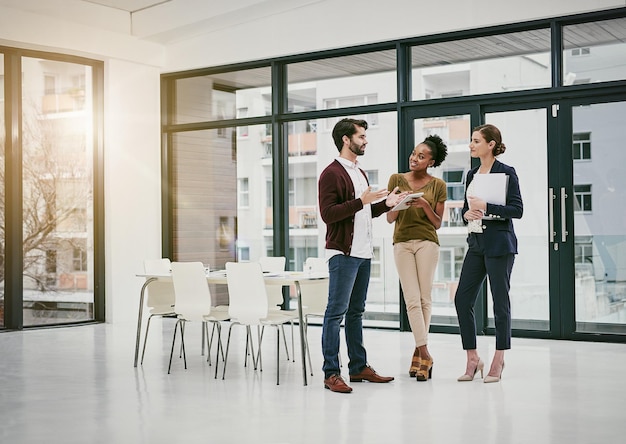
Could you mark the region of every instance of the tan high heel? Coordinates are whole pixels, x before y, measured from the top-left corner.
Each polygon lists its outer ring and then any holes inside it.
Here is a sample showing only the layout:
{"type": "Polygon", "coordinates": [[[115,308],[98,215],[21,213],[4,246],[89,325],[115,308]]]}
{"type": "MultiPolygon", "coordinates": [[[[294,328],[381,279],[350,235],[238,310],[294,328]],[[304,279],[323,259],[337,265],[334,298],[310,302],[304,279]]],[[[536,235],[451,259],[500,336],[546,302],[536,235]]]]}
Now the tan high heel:
{"type": "Polygon", "coordinates": [[[505,365],[503,361],[501,370],[499,376],[492,376],[488,375],[485,377],[483,382],[486,383],[492,383],[499,382],[501,379],[502,373],[505,365]]]}
{"type": "Polygon", "coordinates": [[[421,364],[419,352],[419,348],[415,348],[412,358],[410,367],[409,372],[410,377],[416,377],[418,371],[419,371],[421,364]]]}
{"type": "Polygon", "coordinates": [[[472,381],[474,378],[477,372],[480,371],[480,375],[483,379],[484,363],[479,357],[479,359],[472,375],[465,374],[456,379],[458,380],[456,381],[463,382],[472,381]]]}
{"type": "Polygon", "coordinates": [[[420,357],[420,368],[416,376],[417,381],[426,381],[432,378],[432,369],[434,363],[432,357],[425,359],[420,357]]]}

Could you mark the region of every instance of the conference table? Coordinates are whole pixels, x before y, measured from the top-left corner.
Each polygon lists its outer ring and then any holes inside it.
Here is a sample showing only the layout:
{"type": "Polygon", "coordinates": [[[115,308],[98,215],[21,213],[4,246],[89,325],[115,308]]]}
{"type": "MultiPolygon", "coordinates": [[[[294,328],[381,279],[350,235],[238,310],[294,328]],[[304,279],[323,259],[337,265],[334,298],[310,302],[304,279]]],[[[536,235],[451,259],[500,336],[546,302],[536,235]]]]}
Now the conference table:
{"type": "MultiPolygon", "coordinates": [[[[317,282],[328,279],[328,273],[311,271],[301,272],[294,272],[287,271],[278,273],[264,273],[264,280],[266,284],[286,286],[294,285],[296,290],[296,294],[300,340],[303,382],[306,387],[307,384],[306,359],[304,318],[303,313],[301,291],[301,286],[310,283],[317,282]]],[[[141,336],[141,332],[145,295],[146,291],[151,283],[156,282],[172,282],[172,278],[171,273],[166,275],[140,274],[135,275],[146,280],[141,288],[138,313],[136,339],[134,362],[134,367],[137,367],[141,336]]],[[[207,272],[207,281],[211,284],[227,284],[227,278],[225,269],[207,272]]]]}

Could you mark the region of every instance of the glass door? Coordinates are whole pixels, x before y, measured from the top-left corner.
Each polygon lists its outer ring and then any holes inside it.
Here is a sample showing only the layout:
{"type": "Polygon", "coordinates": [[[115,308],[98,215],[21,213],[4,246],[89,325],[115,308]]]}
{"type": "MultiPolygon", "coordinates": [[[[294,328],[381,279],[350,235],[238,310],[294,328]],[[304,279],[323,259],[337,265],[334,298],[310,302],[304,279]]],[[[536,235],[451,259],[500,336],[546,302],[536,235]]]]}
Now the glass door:
{"type": "Polygon", "coordinates": [[[602,103],[569,103],[561,104],[564,133],[568,138],[571,147],[567,175],[571,177],[571,182],[564,185],[555,195],[564,214],[561,233],[557,234],[557,241],[565,241],[571,244],[573,264],[568,264],[573,273],[572,279],[574,301],[567,301],[572,309],[567,314],[564,335],[609,334],[626,335],[626,200],[623,195],[626,185],[624,170],[626,162],[624,114],[626,116],[626,100],[602,103]]]}
{"type": "MultiPolygon", "coordinates": [[[[519,248],[511,280],[511,306],[514,331],[545,331],[549,337],[588,339],[591,335],[626,336],[626,203],[619,190],[625,189],[623,169],[626,158],[626,152],[622,147],[626,132],[622,121],[626,111],[626,101],[598,103],[598,98],[595,102],[574,100],[534,109],[502,111],[489,109],[483,120],[499,127],[508,150],[498,159],[515,167],[519,177],[524,205],[524,217],[514,222],[519,248]]],[[[487,331],[494,327],[491,298],[487,297],[487,331]]]]}
{"type": "MultiPolygon", "coordinates": [[[[414,109],[408,112],[405,126],[410,132],[407,136],[408,143],[400,149],[399,171],[403,172],[408,171],[408,158],[414,147],[428,136],[437,135],[441,137],[448,148],[448,154],[445,160],[439,167],[429,169],[430,174],[444,180],[447,185],[447,199],[445,206],[442,225],[438,232],[440,247],[440,254],[433,284],[432,297],[432,318],[431,323],[435,330],[440,326],[458,325],[454,303],[454,297],[463,260],[467,248],[466,240],[467,232],[461,216],[464,194],[464,177],[471,166],[468,146],[473,122],[477,122],[478,114],[474,114],[467,108],[414,109]]],[[[401,329],[409,329],[406,317],[404,302],[401,297],[401,329]]]]}
{"type": "MultiPolygon", "coordinates": [[[[412,110],[407,113],[413,134],[407,137],[416,144],[429,134],[439,134],[448,145],[448,158],[439,168],[432,170],[432,174],[446,181],[448,194],[442,227],[438,231],[440,242],[440,256],[434,283],[432,320],[433,330],[440,326],[457,326],[454,298],[461,267],[467,248],[467,229],[463,223],[461,214],[464,192],[464,178],[472,165],[468,147],[472,128],[483,121],[500,127],[507,150],[498,160],[514,167],[518,173],[525,209],[523,219],[513,221],[519,242],[519,251],[513,271],[511,292],[513,328],[517,330],[542,331],[548,336],[551,329],[550,292],[550,259],[547,251],[549,226],[548,207],[548,104],[538,108],[507,110],[499,109],[485,113],[482,121],[476,106],[450,110],[412,110]]],[[[493,327],[492,303],[487,290],[478,300],[476,308],[478,331],[487,331],[493,327]]],[[[400,163],[409,158],[406,152],[400,163]]]]}
{"type": "MultiPolygon", "coordinates": [[[[626,188],[626,152],[623,148],[626,131],[622,121],[626,111],[626,96],[613,95],[602,102],[599,98],[548,103],[469,106],[461,109],[421,108],[406,110],[405,119],[407,147],[400,147],[399,170],[405,169],[410,148],[430,134],[439,134],[449,146],[448,159],[431,173],[445,180],[449,188],[443,225],[438,232],[441,245],[433,292],[432,331],[446,331],[447,326],[457,326],[454,298],[459,271],[466,251],[466,230],[460,215],[464,190],[463,180],[470,166],[468,143],[472,128],[482,122],[494,124],[501,130],[507,151],[498,157],[500,161],[515,168],[519,177],[524,207],[523,218],[513,221],[519,245],[511,280],[512,326],[517,335],[573,339],[606,338],[620,341],[626,338],[626,200],[621,194],[626,188]]],[[[487,283],[476,307],[478,330],[492,334],[494,325],[491,297],[487,283]]],[[[408,323],[401,324],[401,328],[408,328],[408,323]]]]}
{"type": "MultiPolygon", "coordinates": [[[[505,152],[498,156],[498,160],[515,168],[519,178],[524,208],[523,218],[513,221],[515,232],[518,239],[518,251],[512,273],[510,297],[511,301],[512,327],[518,330],[550,331],[550,278],[557,275],[550,272],[549,255],[547,250],[550,218],[547,210],[549,206],[548,183],[548,156],[553,154],[548,149],[548,108],[543,108],[492,112],[485,113],[485,122],[497,126],[502,134],[503,142],[507,148],[505,152]]],[[[494,328],[492,299],[489,295],[487,299],[488,327],[494,328]]]]}

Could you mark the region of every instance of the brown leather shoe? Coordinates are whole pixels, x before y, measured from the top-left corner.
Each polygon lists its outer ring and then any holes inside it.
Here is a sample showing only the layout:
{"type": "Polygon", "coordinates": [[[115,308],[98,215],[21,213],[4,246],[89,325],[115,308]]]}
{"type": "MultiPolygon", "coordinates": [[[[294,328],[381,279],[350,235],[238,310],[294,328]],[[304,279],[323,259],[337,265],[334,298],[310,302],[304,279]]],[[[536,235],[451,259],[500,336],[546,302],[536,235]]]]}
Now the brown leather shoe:
{"type": "Polygon", "coordinates": [[[367,365],[359,374],[350,375],[350,382],[361,382],[364,380],[375,383],[386,383],[394,380],[394,377],[390,377],[380,376],[371,366],[367,365]]]}
{"type": "Polygon", "coordinates": [[[324,387],[334,392],[345,393],[350,393],[353,389],[347,385],[343,378],[339,374],[335,374],[324,380],[324,387]]]}

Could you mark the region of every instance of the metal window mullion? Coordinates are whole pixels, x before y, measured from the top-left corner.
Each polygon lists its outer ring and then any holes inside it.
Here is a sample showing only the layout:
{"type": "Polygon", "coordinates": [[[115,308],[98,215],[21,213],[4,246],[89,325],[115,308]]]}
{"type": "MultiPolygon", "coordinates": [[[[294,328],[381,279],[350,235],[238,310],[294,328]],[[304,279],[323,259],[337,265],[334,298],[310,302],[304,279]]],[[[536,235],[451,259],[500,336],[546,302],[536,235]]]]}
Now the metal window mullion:
{"type": "Polygon", "coordinates": [[[6,134],[5,147],[5,206],[3,210],[5,214],[4,289],[4,310],[5,314],[4,327],[10,329],[23,329],[23,213],[22,190],[22,114],[21,99],[22,95],[21,72],[21,57],[15,53],[6,53],[4,59],[5,85],[5,130],[6,134]]]}

